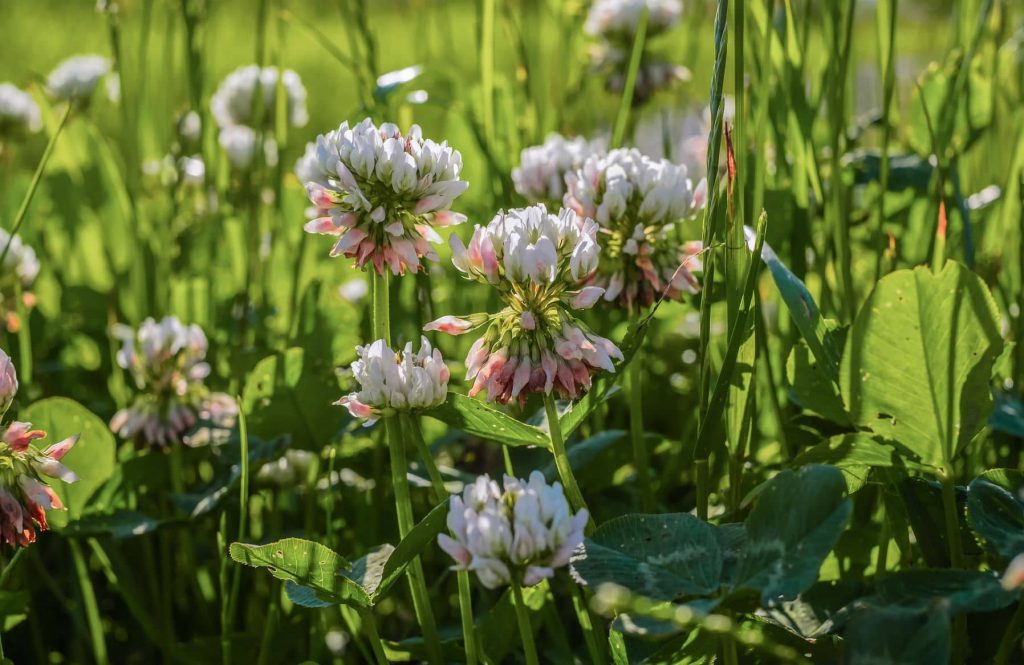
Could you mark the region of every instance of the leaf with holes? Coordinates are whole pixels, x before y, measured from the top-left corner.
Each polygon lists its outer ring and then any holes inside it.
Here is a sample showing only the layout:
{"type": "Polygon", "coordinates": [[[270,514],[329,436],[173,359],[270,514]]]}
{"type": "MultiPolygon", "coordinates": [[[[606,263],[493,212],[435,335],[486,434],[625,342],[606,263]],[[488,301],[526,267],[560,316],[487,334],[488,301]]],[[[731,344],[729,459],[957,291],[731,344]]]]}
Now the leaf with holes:
{"type": "Polygon", "coordinates": [[[537,446],[546,448],[550,447],[550,442],[546,434],[537,428],[523,423],[495,409],[480,401],[461,394],[450,392],[445,403],[423,413],[453,427],[483,438],[511,446],[537,446]]]}

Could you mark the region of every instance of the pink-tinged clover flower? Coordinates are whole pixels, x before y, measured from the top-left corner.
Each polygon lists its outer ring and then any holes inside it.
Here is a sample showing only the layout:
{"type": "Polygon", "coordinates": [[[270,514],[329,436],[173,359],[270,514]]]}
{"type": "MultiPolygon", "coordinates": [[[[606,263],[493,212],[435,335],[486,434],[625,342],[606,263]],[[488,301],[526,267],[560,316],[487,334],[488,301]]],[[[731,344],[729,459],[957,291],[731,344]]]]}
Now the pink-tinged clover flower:
{"type": "Polygon", "coordinates": [[[146,319],[137,331],[122,325],[115,326],[113,333],[123,344],[116,357],[118,364],[132,376],[139,393],[130,406],[118,411],[110,422],[111,429],[124,439],[133,440],[138,445],[165,449],[176,442],[192,443],[187,434],[202,420],[216,420],[219,427],[230,429],[237,414],[232,398],[219,393],[210,393],[204,383],[211,370],[206,360],[207,339],[199,325],[183,325],[176,317],[170,316],[158,322],[151,318],[146,319]],[[201,417],[207,412],[213,413],[209,418],[201,417]]]}
{"type": "Polygon", "coordinates": [[[513,169],[512,178],[516,191],[532,203],[542,203],[552,206],[559,205],[565,193],[565,175],[581,167],[586,158],[604,150],[604,142],[600,140],[588,141],[582,137],[568,138],[556,133],[550,133],[541,145],[529,147],[521,151],[519,166],[513,169]]]}
{"type": "Polygon", "coordinates": [[[474,483],[466,486],[461,496],[451,496],[447,524],[450,534],[439,534],[439,546],[455,560],[454,569],[474,571],[484,586],[492,590],[515,582],[529,587],[554,576],[555,570],[568,564],[571,554],[583,541],[588,514],[585,508],[573,514],[559,482],[548,485],[540,472],[534,470],[527,481],[508,476],[504,476],[503,489],[486,475],[478,477],[474,483]]]}
{"type": "Polygon", "coordinates": [[[361,389],[339,399],[336,404],[345,406],[353,417],[364,420],[366,425],[374,423],[380,416],[397,411],[424,409],[439,405],[445,401],[450,373],[442,358],[440,351],[432,347],[426,338],[421,338],[421,346],[418,352],[414,352],[411,342],[406,344],[402,352],[395,352],[381,339],[367,345],[355,347],[359,358],[351,365],[351,372],[361,389]]]}
{"type": "Polygon", "coordinates": [[[627,309],[649,306],[664,293],[668,298],[679,299],[685,294],[699,291],[700,283],[694,274],[702,269],[700,255],[702,247],[699,241],[681,241],[679,236],[685,233],[683,221],[692,216],[706,201],[706,181],[701,181],[695,189],[687,176],[687,167],[662,160],[652,160],[634,149],[618,149],[603,155],[589,158],[580,170],[567,176],[566,206],[597,221],[600,226],[601,264],[591,282],[605,289],[604,300],[617,302],[627,309]]]}
{"type": "Polygon", "coordinates": [[[597,270],[600,250],[596,240],[597,224],[589,219],[580,219],[572,210],[562,209],[558,215],[549,213],[543,204],[499,213],[486,227],[477,226],[467,248],[454,233],[450,238],[454,265],[469,278],[495,286],[507,306],[496,314],[476,314],[462,317],[444,316],[424,328],[458,335],[487,325],[483,336],[474,343],[466,360],[467,380],[474,381],[470,396],[486,391],[489,400],[505,404],[514,398],[524,403],[529,393],[555,391],[564,398],[574,399],[590,388],[592,375],[601,370],[615,372],[613,360],[622,360],[621,351],[609,340],[594,333],[575,317],[573,310],[589,308],[603,293],[603,287],[583,285],[597,270]]]}
{"type": "MultiPolygon", "coordinates": [[[[31,443],[46,437],[46,432],[32,429],[31,423],[14,421],[0,428],[0,540],[13,547],[25,547],[35,541],[37,531],[47,530],[46,510],[65,508],[60,499],[51,487],[42,480],[44,476],[70,483],[78,481],[76,474],[61,463],[62,459],[78,440],[77,434],[39,451],[31,443]]],[[[8,408],[17,388],[17,378],[7,354],[0,349],[0,393],[8,408]]]]}
{"type": "Polygon", "coordinates": [[[461,223],[466,217],[449,209],[453,202],[469,185],[460,178],[462,162],[460,153],[447,145],[423,138],[419,126],[415,125],[404,136],[395,124],[386,123],[378,127],[368,118],[352,128],[346,121],[339,128],[318,137],[316,145],[317,167],[303,164],[303,173],[314,177],[305,183],[310,201],[320,216],[304,225],[307,232],[338,237],[330,255],[352,257],[360,269],[369,262],[380,275],[389,270],[396,275],[421,270],[421,258],[438,259],[431,244],[442,241],[434,228],[461,223]]]}

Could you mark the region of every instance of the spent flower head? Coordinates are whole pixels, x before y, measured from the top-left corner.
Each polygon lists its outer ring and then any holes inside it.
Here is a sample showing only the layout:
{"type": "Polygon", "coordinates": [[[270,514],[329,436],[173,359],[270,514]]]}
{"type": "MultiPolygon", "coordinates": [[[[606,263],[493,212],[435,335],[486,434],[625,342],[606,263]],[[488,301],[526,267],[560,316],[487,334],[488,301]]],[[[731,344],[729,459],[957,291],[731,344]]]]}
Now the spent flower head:
{"type": "Polygon", "coordinates": [[[592,374],[600,370],[615,371],[613,359],[623,359],[620,350],[609,340],[588,330],[572,311],[591,307],[604,293],[598,286],[581,286],[597,269],[600,250],[596,240],[597,224],[565,208],[557,215],[548,212],[543,203],[525,208],[499,212],[486,227],[476,226],[468,249],[454,233],[450,238],[454,265],[469,278],[496,286],[506,306],[495,314],[480,313],[464,317],[446,316],[428,324],[424,330],[462,334],[486,325],[484,335],[474,343],[467,358],[467,380],[474,380],[470,397],[485,389],[489,400],[505,403],[516,397],[523,403],[530,393],[555,391],[564,398],[575,398],[590,388],[592,374]]]}
{"type": "Polygon", "coordinates": [[[445,401],[450,373],[438,349],[433,348],[425,338],[421,338],[421,345],[418,352],[414,352],[410,341],[400,353],[393,350],[381,339],[367,345],[355,347],[359,358],[351,364],[351,371],[359,386],[359,390],[341,398],[335,403],[346,407],[352,416],[364,420],[368,426],[380,417],[394,411],[404,411],[428,408],[439,405],[445,401]]]}
{"type": "MultiPolygon", "coordinates": [[[[669,89],[677,83],[690,80],[691,74],[687,68],[672,62],[658,55],[644,51],[637,70],[633,93],[632,105],[637,106],[644,104],[657,92],[669,89]]],[[[594,44],[589,50],[592,72],[604,76],[605,90],[618,96],[624,91],[627,78],[630,50],[607,42],[594,44]]]]}
{"type": "Polygon", "coordinates": [[[0,140],[7,138],[19,138],[29,134],[38,132],[42,127],[40,109],[30,94],[9,83],[1,83],[0,88],[0,140]]]}
{"type": "Polygon", "coordinates": [[[466,486],[462,496],[451,496],[447,524],[451,535],[442,534],[438,536],[439,546],[455,560],[455,569],[474,571],[484,586],[493,589],[513,583],[531,586],[553,576],[556,569],[567,565],[574,550],[582,544],[589,514],[583,508],[574,515],[558,481],[549,485],[539,471],[533,471],[527,481],[505,475],[503,489],[486,475],[478,477],[474,483],[466,486]]]}
{"type": "MultiPolygon", "coordinates": [[[[1,428],[0,441],[0,536],[5,544],[15,547],[25,547],[36,540],[36,532],[47,529],[46,510],[65,508],[60,499],[42,477],[55,478],[67,483],[75,483],[79,478],[60,461],[79,439],[77,434],[38,451],[30,442],[47,437],[46,432],[32,429],[31,423],[15,421],[6,424],[1,428]]],[[[17,390],[17,378],[11,359],[0,349],[0,398],[5,413],[17,390]]]]}
{"type": "Polygon", "coordinates": [[[111,59],[98,55],[80,55],[70,57],[59,64],[50,74],[45,86],[54,98],[65,101],[87,101],[92,95],[100,81],[111,72],[111,59]]]}
{"type": "Polygon", "coordinates": [[[645,9],[649,10],[647,29],[647,35],[652,36],[665,31],[672,27],[679,21],[682,11],[682,3],[678,0],[596,0],[591,6],[584,27],[585,31],[589,34],[625,44],[631,44],[638,27],[641,16],[645,9]]]}
{"type": "Polygon", "coordinates": [[[461,223],[466,216],[450,211],[451,204],[469,185],[460,178],[462,167],[461,154],[443,142],[439,144],[423,137],[419,126],[413,125],[404,136],[395,124],[386,123],[378,127],[368,118],[352,128],[346,121],[339,128],[318,137],[316,152],[318,166],[311,172],[324,175],[305,182],[309,198],[321,216],[304,225],[307,232],[338,236],[330,255],[352,257],[360,268],[370,262],[380,275],[389,269],[396,275],[420,270],[422,257],[438,260],[431,243],[441,242],[434,228],[461,223]]]}
{"type": "Polygon", "coordinates": [[[532,203],[543,203],[557,206],[561,201],[565,193],[565,175],[580,168],[588,156],[604,151],[604,140],[589,141],[581,137],[567,138],[557,133],[551,133],[546,138],[543,144],[523,149],[520,156],[520,165],[512,170],[512,178],[516,191],[532,203]]]}
{"type": "Polygon", "coordinates": [[[653,160],[634,149],[616,149],[605,155],[589,157],[580,170],[567,176],[568,189],[564,203],[579,214],[591,217],[600,225],[601,263],[591,282],[606,289],[603,296],[606,301],[617,301],[628,309],[650,306],[662,293],[671,298],[679,298],[685,293],[695,293],[700,286],[693,273],[701,269],[699,241],[680,241],[678,223],[703,206],[706,198],[706,181],[702,180],[695,189],[687,176],[687,167],[662,160],[653,160]]]}
{"type": "Polygon", "coordinates": [[[207,339],[199,325],[183,325],[176,317],[170,316],[158,322],[151,318],[146,319],[137,331],[122,325],[115,326],[113,333],[123,344],[116,357],[118,364],[132,376],[139,394],[130,406],[117,412],[110,423],[111,429],[123,437],[151,447],[165,447],[183,440],[199,419],[199,414],[213,401],[220,400],[222,395],[210,393],[203,382],[211,371],[206,361],[207,339]]]}

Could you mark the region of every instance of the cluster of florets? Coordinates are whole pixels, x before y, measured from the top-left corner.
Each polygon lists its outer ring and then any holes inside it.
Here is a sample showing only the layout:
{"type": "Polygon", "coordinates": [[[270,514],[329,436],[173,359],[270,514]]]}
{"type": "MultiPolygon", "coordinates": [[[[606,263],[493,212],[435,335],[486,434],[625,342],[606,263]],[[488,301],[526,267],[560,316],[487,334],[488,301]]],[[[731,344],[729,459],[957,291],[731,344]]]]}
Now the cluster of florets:
{"type": "Polygon", "coordinates": [[[512,179],[517,192],[532,203],[542,203],[556,206],[560,204],[565,193],[565,175],[581,167],[587,158],[604,150],[604,142],[599,140],[589,141],[581,137],[568,138],[556,133],[550,133],[542,144],[523,149],[520,156],[520,165],[512,170],[512,179]]]}
{"type": "Polygon", "coordinates": [[[541,204],[500,213],[485,227],[477,226],[468,249],[454,233],[451,237],[454,266],[471,279],[487,283],[497,288],[507,306],[496,314],[476,314],[464,317],[444,316],[424,328],[458,335],[488,324],[484,335],[474,343],[466,360],[468,380],[474,381],[470,396],[486,390],[489,400],[505,403],[515,398],[524,403],[529,393],[555,391],[564,398],[575,398],[590,388],[592,374],[600,370],[615,371],[613,359],[623,359],[620,351],[611,341],[588,330],[572,311],[591,307],[605,291],[600,286],[579,286],[592,277],[598,266],[600,249],[596,239],[597,223],[564,209],[554,216],[541,204]]]}
{"type": "Polygon", "coordinates": [[[40,264],[33,248],[23,242],[18,235],[11,236],[6,230],[0,229],[0,255],[6,254],[0,267],[0,312],[3,316],[6,327],[10,332],[18,332],[22,323],[18,315],[17,298],[20,285],[22,304],[29,310],[35,303],[35,296],[28,290],[34,282],[40,270],[40,264]]]}
{"type": "MultiPolygon", "coordinates": [[[[31,423],[14,421],[5,425],[0,436],[0,540],[13,547],[24,547],[35,541],[37,531],[47,530],[46,510],[65,508],[60,499],[51,487],[42,480],[42,476],[55,478],[67,483],[75,483],[79,478],[60,461],[77,442],[78,435],[67,438],[41,451],[35,449],[30,442],[46,438],[46,432],[32,429],[31,423]]],[[[10,358],[0,349],[0,416],[8,410],[18,389],[17,375],[10,358]]]]}
{"type": "Polygon", "coordinates": [[[266,463],[260,467],[256,477],[257,481],[263,484],[280,488],[287,488],[301,485],[306,481],[315,457],[314,453],[300,449],[288,449],[279,459],[266,463]]]}
{"type": "Polygon", "coordinates": [[[493,589],[513,583],[531,586],[553,576],[556,569],[567,565],[574,550],[582,543],[589,513],[583,509],[573,515],[559,482],[548,485],[540,472],[534,470],[527,481],[508,476],[504,477],[504,490],[486,475],[478,477],[475,482],[465,488],[462,496],[451,496],[447,524],[450,534],[439,534],[439,546],[455,560],[455,569],[474,571],[484,586],[493,589]]]}
{"type": "MultiPolygon", "coordinates": [[[[691,77],[691,73],[686,67],[673,63],[658,55],[645,51],[641,57],[634,84],[633,95],[633,105],[641,105],[659,91],[667,89],[679,82],[688,81],[691,77]]],[[[602,41],[590,48],[591,72],[604,76],[605,88],[610,93],[621,94],[625,88],[630,50],[602,41]]]]}
{"type": "MultiPolygon", "coordinates": [[[[55,99],[66,101],[84,103],[90,99],[100,81],[110,74],[112,64],[110,59],[99,55],[81,55],[71,57],[63,61],[52,71],[47,79],[46,88],[55,99]]],[[[118,88],[117,80],[111,77],[108,81],[108,96],[114,99],[119,92],[111,88],[118,88]]]]}
{"type": "Polygon", "coordinates": [[[341,398],[335,403],[346,407],[352,416],[364,420],[368,426],[380,417],[394,412],[429,408],[443,403],[447,396],[447,386],[450,374],[439,350],[433,348],[425,338],[421,338],[421,346],[418,352],[413,351],[412,343],[407,343],[403,351],[398,353],[391,349],[382,338],[368,345],[355,347],[359,358],[351,366],[351,371],[359,386],[359,390],[341,398]]]}
{"type": "Polygon", "coordinates": [[[110,422],[111,429],[122,437],[150,447],[165,448],[175,443],[191,441],[186,435],[207,411],[211,411],[204,420],[225,419],[223,404],[226,396],[210,393],[203,382],[210,372],[210,365],[206,362],[207,340],[201,328],[196,325],[187,326],[171,315],[158,322],[151,318],[145,320],[137,332],[126,326],[116,326],[113,334],[123,342],[117,356],[117,363],[132,376],[140,393],[129,407],[119,410],[110,422]]]}
{"type": "Polygon", "coordinates": [[[39,131],[42,127],[40,109],[30,94],[9,83],[1,83],[0,88],[0,140],[12,138],[20,138],[39,131]]]}
{"type": "Polygon", "coordinates": [[[315,167],[304,165],[304,172],[315,177],[305,183],[310,201],[323,214],[304,226],[307,232],[339,236],[330,255],[352,257],[359,268],[370,262],[380,275],[389,269],[396,275],[420,270],[422,257],[438,260],[431,243],[441,242],[434,228],[461,223],[466,216],[449,211],[453,202],[469,185],[460,178],[462,167],[461,154],[447,145],[423,138],[419,126],[413,125],[405,136],[395,124],[387,123],[378,127],[368,118],[354,127],[345,122],[336,130],[317,137],[315,167]]]}
{"type": "MultiPolygon", "coordinates": [[[[598,0],[590,8],[585,25],[586,32],[599,39],[590,54],[594,71],[605,75],[606,88],[612,92],[619,93],[624,89],[629,56],[642,14],[645,10],[649,12],[646,33],[649,38],[666,31],[679,22],[683,7],[679,0],[598,0]]],[[[677,81],[689,79],[689,72],[685,68],[652,54],[645,49],[638,69],[633,96],[633,104],[641,104],[657,91],[668,87],[677,81]]]]}
{"type": "MultiPolygon", "coordinates": [[[[306,91],[298,74],[291,70],[280,71],[275,67],[260,67],[256,64],[237,68],[225,78],[211,98],[211,111],[219,129],[218,141],[234,167],[244,169],[251,166],[257,152],[261,130],[272,127],[276,112],[277,91],[279,83],[284,93],[287,124],[292,127],[302,127],[309,121],[306,106],[306,91]]],[[[263,153],[268,164],[273,165],[277,158],[277,145],[269,134],[263,137],[263,153]]]]}
{"type": "Polygon", "coordinates": [[[604,288],[604,300],[618,302],[628,309],[648,306],[661,296],[678,299],[685,293],[695,293],[700,287],[694,272],[701,270],[699,242],[681,240],[679,223],[704,205],[706,197],[706,180],[694,188],[687,176],[687,167],[662,160],[652,160],[634,149],[617,149],[606,154],[589,158],[580,170],[568,176],[565,203],[579,214],[593,218],[601,227],[601,266],[590,281],[604,288]]]}

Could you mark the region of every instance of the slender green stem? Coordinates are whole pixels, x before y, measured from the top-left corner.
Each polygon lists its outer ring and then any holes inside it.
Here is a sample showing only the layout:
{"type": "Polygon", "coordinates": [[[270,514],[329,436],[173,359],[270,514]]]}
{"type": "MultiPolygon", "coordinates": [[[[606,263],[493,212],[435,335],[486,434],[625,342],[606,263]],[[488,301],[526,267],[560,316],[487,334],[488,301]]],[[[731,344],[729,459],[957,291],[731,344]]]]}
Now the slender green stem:
{"type": "MultiPolygon", "coordinates": [[[[955,569],[963,568],[964,564],[957,503],[955,482],[951,470],[945,470],[941,479],[943,509],[946,527],[947,541],[951,567],[955,569]]],[[[966,623],[963,615],[957,615],[953,621],[952,650],[952,657],[950,662],[957,663],[963,662],[966,654],[966,623]]]]}
{"type": "Polygon", "coordinates": [[[1024,601],[1018,603],[1018,606],[1007,627],[1000,642],[994,661],[994,665],[1007,665],[1011,655],[1016,648],[1019,654],[1020,644],[1019,638],[1021,633],[1024,628],[1024,601]]]}
{"type": "Polygon", "coordinates": [[[390,345],[391,340],[390,325],[389,296],[389,275],[386,273],[382,275],[372,272],[373,317],[372,322],[373,334],[376,339],[384,339],[386,344],[390,345]]]}
{"type": "Polygon", "coordinates": [[[17,339],[18,337],[20,366],[18,374],[19,384],[26,390],[32,383],[33,360],[32,355],[32,347],[30,329],[29,314],[23,300],[23,288],[20,280],[15,280],[15,306],[18,322],[17,339]]]}
{"type": "Polygon", "coordinates": [[[19,548],[14,553],[0,575],[0,589],[2,589],[6,584],[18,563],[24,554],[25,548],[19,548]]]}
{"type": "Polygon", "coordinates": [[[266,665],[271,649],[275,629],[280,608],[280,583],[273,585],[275,594],[270,603],[264,621],[263,630],[260,642],[259,654],[256,665],[266,665]]]}
{"type": "MultiPolygon", "coordinates": [[[[413,528],[414,522],[411,498],[407,475],[407,460],[401,426],[396,416],[391,415],[384,418],[384,424],[387,434],[390,456],[391,474],[397,513],[400,538],[404,539],[413,528]]],[[[408,575],[415,613],[422,630],[427,647],[430,661],[434,663],[442,663],[440,640],[430,602],[421,561],[417,557],[408,568],[408,575]]]]}
{"type": "Polygon", "coordinates": [[[388,665],[389,661],[384,650],[380,635],[379,634],[375,618],[371,610],[363,608],[358,608],[359,616],[368,641],[369,641],[375,658],[378,665],[388,665]]]}
{"type": "MultiPolygon", "coordinates": [[[[632,444],[633,460],[636,467],[637,483],[639,491],[639,500],[640,510],[645,513],[652,513],[655,508],[655,499],[652,484],[648,449],[644,436],[643,411],[643,367],[638,357],[634,357],[627,369],[628,386],[630,435],[632,444]]],[[[638,349],[637,356],[641,353],[638,349]]]]}
{"type": "Polygon", "coordinates": [[[227,511],[221,513],[217,535],[217,549],[222,553],[218,579],[220,589],[221,611],[221,652],[223,665],[231,665],[232,661],[231,636],[230,588],[231,582],[230,557],[226,554],[229,542],[227,520],[227,511]]]}
{"type": "Polygon", "coordinates": [[[709,504],[709,461],[706,457],[695,461],[696,509],[697,517],[702,520],[708,520],[709,504]]]}
{"type": "Polygon", "coordinates": [[[3,264],[10,250],[14,237],[19,231],[25,219],[27,212],[57,141],[72,111],[73,105],[69,103],[56,129],[50,138],[34,173],[28,189],[23,198],[14,219],[14,223],[10,231],[10,238],[0,254],[0,266],[3,264]]]}
{"type": "Polygon", "coordinates": [[[633,102],[636,81],[644,49],[649,18],[649,9],[646,3],[639,19],[632,47],[627,73],[613,130],[611,148],[621,147],[624,139],[631,109],[633,102]]]}
{"type": "MultiPolygon", "coordinates": [[[[240,396],[237,400],[239,409],[239,427],[241,451],[240,456],[240,466],[239,517],[236,537],[238,541],[243,541],[245,537],[248,515],[249,481],[249,450],[246,420],[240,396]]],[[[228,591],[227,600],[222,609],[222,654],[225,665],[231,665],[231,651],[230,628],[232,624],[239,592],[241,566],[236,566],[232,569],[230,585],[228,591]]],[[[224,526],[224,540],[223,547],[227,546],[226,524],[222,522],[224,526]]]]}
{"type": "Polygon", "coordinates": [[[97,665],[105,665],[109,662],[101,618],[93,586],[90,578],[87,564],[85,558],[77,541],[72,538],[67,540],[71,551],[73,563],[80,590],[93,650],[94,659],[97,665]]]}
{"type": "Polygon", "coordinates": [[[723,665],[739,665],[738,655],[736,642],[731,635],[724,637],[721,644],[723,660],[723,665]]]}
{"type": "Polygon", "coordinates": [[[482,99],[482,106],[484,137],[489,146],[493,146],[495,125],[494,110],[495,24],[495,0],[482,0],[481,4],[482,14],[481,20],[480,59],[482,99]]]}
{"type": "MultiPolygon", "coordinates": [[[[574,511],[588,508],[573,473],[566,450],[557,409],[553,395],[549,394],[545,396],[545,406],[553,455],[557,471],[566,493],[568,499],[574,511]]],[[[588,509],[589,520],[587,530],[592,531],[594,527],[593,513],[588,509]]]]}
{"type": "Polygon", "coordinates": [[[883,82],[880,153],[879,191],[877,205],[877,225],[876,229],[877,241],[876,253],[875,282],[882,277],[885,251],[884,242],[885,200],[890,178],[890,167],[888,157],[892,126],[890,116],[895,85],[895,70],[894,63],[896,19],[898,0],[883,0],[876,3],[876,18],[878,30],[880,64],[883,82]]]}
{"type": "Polygon", "coordinates": [[[534,639],[532,628],[523,596],[521,587],[518,581],[511,582],[511,588],[517,621],[521,637],[527,665],[539,665],[539,662],[534,639]]]}
{"type": "Polygon", "coordinates": [[[603,637],[599,637],[586,602],[585,591],[578,585],[572,582],[572,601],[578,622],[583,632],[585,642],[592,663],[596,665],[605,665],[607,661],[604,645],[606,641],[603,637]]]}
{"type": "MultiPolygon", "coordinates": [[[[404,412],[400,417],[402,427],[408,436],[412,438],[430,479],[435,503],[439,503],[447,498],[448,493],[429,449],[426,444],[416,417],[404,412]]],[[[472,605],[471,590],[468,571],[457,571],[460,614],[467,665],[474,665],[477,661],[476,634],[472,605]]]]}

